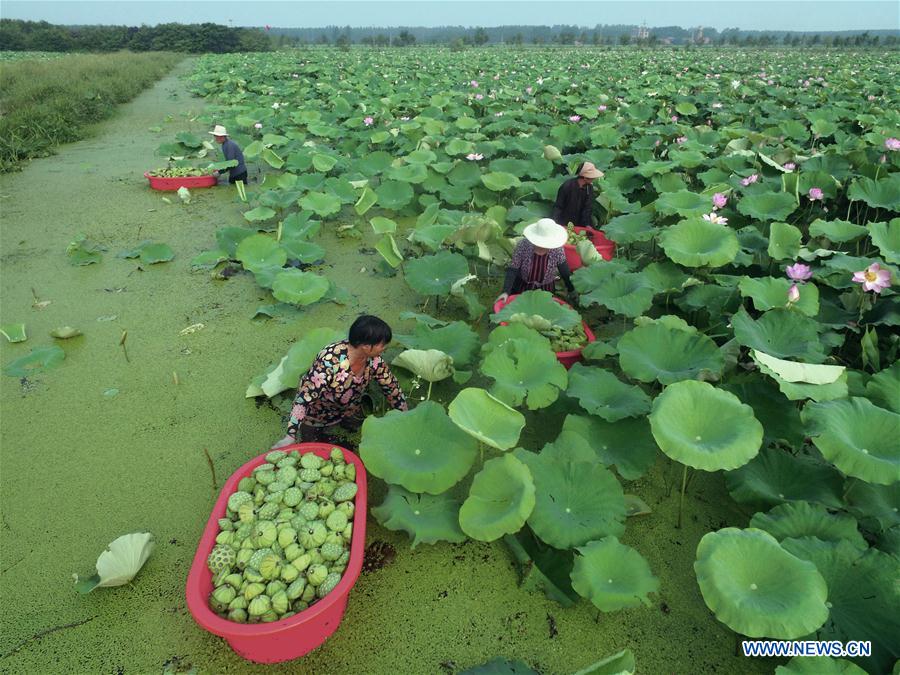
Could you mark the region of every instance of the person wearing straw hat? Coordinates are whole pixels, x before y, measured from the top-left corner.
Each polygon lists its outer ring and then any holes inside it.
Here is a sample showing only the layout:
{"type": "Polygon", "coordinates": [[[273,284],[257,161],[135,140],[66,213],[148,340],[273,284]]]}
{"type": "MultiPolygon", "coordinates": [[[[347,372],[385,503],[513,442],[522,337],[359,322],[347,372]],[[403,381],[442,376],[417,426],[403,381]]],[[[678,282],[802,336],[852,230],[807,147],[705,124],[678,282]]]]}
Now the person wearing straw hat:
{"type": "Polygon", "coordinates": [[[515,246],[504,280],[503,291],[496,300],[505,301],[510,294],[518,294],[528,290],[545,290],[553,292],[557,276],[561,277],[569,293],[570,304],[576,304],[576,298],[571,280],[571,272],[566,259],[563,247],[568,237],[567,230],[549,218],[543,218],[523,229],[524,238],[515,246]]]}
{"type": "Polygon", "coordinates": [[[594,180],[605,175],[590,162],[583,162],[577,172],[577,176],[566,181],[559,188],[552,215],[554,221],[565,227],[571,222],[574,226],[593,227],[592,208],[595,200],[593,185],[594,180]]]}
{"type": "Polygon", "coordinates": [[[222,151],[225,161],[237,160],[237,165],[229,169],[229,183],[233,184],[238,181],[247,182],[247,171],[242,151],[236,142],[228,137],[227,131],[225,127],[221,125],[215,125],[213,131],[207,132],[214,136],[214,140],[222,146],[222,151]]]}

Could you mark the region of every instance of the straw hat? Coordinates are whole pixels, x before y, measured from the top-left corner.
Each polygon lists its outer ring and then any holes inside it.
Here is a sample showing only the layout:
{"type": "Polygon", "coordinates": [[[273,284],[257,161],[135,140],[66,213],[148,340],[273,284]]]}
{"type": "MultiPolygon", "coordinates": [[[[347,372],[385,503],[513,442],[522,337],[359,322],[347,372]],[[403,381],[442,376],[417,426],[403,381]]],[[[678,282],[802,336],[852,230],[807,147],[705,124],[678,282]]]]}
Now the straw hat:
{"type": "Polygon", "coordinates": [[[535,246],[548,249],[555,249],[561,247],[566,242],[568,235],[567,230],[549,218],[543,218],[531,224],[524,228],[523,234],[526,239],[535,246]]]}
{"type": "Polygon", "coordinates": [[[216,136],[226,136],[228,135],[227,131],[225,127],[221,125],[216,125],[213,130],[207,133],[216,136]]]}
{"type": "Polygon", "coordinates": [[[584,162],[581,170],[578,176],[589,179],[594,179],[598,178],[603,177],[604,174],[596,168],[594,164],[590,162],[584,162]]]}

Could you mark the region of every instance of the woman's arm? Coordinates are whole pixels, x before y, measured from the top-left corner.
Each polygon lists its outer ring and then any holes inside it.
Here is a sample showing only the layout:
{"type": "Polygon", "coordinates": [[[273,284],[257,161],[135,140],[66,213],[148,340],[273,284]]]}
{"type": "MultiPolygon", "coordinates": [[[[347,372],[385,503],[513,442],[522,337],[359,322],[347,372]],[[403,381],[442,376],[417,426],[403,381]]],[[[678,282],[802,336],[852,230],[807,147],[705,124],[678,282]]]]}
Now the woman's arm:
{"type": "Polygon", "coordinates": [[[376,357],[373,361],[373,378],[383,391],[388,403],[394,409],[407,411],[408,406],[398,381],[391,371],[386,362],[380,357],[376,357]]]}

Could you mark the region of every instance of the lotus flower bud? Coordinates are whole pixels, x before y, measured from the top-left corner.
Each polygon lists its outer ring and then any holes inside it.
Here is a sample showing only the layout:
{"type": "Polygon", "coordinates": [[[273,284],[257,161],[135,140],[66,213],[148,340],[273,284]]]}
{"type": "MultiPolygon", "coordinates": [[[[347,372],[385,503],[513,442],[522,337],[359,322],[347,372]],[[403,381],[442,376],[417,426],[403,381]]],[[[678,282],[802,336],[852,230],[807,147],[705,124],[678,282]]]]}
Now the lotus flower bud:
{"type": "Polygon", "coordinates": [[[235,609],[229,611],[227,616],[228,620],[239,623],[246,623],[248,619],[248,612],[244,609],[235,609]]]}
{"type": "Polygon", "coordinates": [[[313,453],[304,453],[300,459],[301,466],[305,469],[318,469],[323,463],[322,459],[313,453]]]}
{"type": "Polygon", "coordinates": [[[265,595],[260,595],[254,598],[253,598],[248,607],[248,614],[252,617],[259,617],[271,610],[271,601],[269,597],[265,595]]]}
{"type": "Polygon", "coordinates": [[[283,614],[289,610],[290,602],[285,592],[286,591],[280,591],[271,597],[271,604],[272,610],[279,614],[283,614]]]}
{"type": "Polygon", "coordinates": [[[306,586],[306,581],[305,577],[299,577],[290,584],[286,590],[287,597],[291,600],[297,600],[302,594],[306,586]]]}
{"type": "Polygon", "coordinates": [[[334,470],[334,465],[330,463],[325,463],[319,470],[321,477],[330,477],[334,470]]]}
{"type": "Polygon", "coordinates": [[[246,600],[251,601],[263,593],[265,589],[265,585],[261,583],[250,583],[244,591],[244,596],[246,600]]]}
{"type": "Polygon", "coordinates": [[[248,501],[240,506],[237,513],[241,523],[251,523],[255,521],[256,517],[255,510],[257,510],[253,501],[248,501]]]}
{"type": "Polygon", "coordinates": [[[316,503],[307,501],[298,508],[298,514],[304,517],[308,521],[313,521],[318,517],[319,507],[316,503]]]}
{"type": "Polygon", "coordinates": [[[293,565],[284,565],[281,569],[280,576],[281,580],[287,583],[291,583],[299,577],[300,573],[293,565]]]}
{"type": "Polygon", "coordinates": [[[331,477],[339,482],[345,479],[345,465],[341,464],[342,465],[336,465],[332,473],[331,477]]]}
{"type": "Polygon", "coordinates": [[[256,480],[252,477],[248,476],[240,480],[238,484],[238,490],[241,491],[247,492],[248,494],[252,494],[256,487],[256,480]]]}
{"type": "Polygon", "coordinates": [[[317,586],[324,582],[328,574],[328,570],[323,564],[314,564],[307,571],[306,576],[308,583],[313,586],[317,586]]]}
{"type": "Polygon", "coordinates": [[[253,499],[254,504],[258,506],[264,503],[266,492],[263,488],[257,487],[256,491],[254,492],[253,499]]]}
{"type": "Polygon", "coordinates": [[[266,486],[275,481],[275,472],[270,467],[266,470],[262,470],[256,473],[254,477],[259,485],[266,486]]]}
{"type": "Polygon", "coordinates": [[[302,572],[311,564],[311,556],[309,553],[304,553],[290,563],[299,571],[302,572]]]}
{"type": "Polygon", "coordinates": [[[271,581],[267,584],[265,594],[271,598],[278,592],[286,590],[287,586],[283,581],[277,579],[271,581]]]}
{"type": "Polygon", "coordinates": [[[559,161],[562,157],[561,153],[558,148],[552,145],[545,145],[543,152],[544,158],[550,161],[559,161]]]}

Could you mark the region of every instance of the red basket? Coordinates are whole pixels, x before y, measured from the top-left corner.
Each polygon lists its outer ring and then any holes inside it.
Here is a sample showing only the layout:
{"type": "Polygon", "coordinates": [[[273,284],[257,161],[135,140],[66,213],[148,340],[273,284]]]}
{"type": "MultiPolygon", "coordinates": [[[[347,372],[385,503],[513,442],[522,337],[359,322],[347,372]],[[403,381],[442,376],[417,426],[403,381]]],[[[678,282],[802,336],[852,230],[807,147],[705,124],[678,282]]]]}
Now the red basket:
{"type": "MultiPolygon", "coordinates": [[[[574,364],[582,360],[582,349],[560,352],[556,352],[556,357],[567,369],[571,368],[574,364]]],[[[494,303],[493,309],[495,314],[499,312],[502,308],[512,302],[519,294],[511,295],[504,301],[498,301],[494,303]]],[[[588,342],[592,342],[597,339],[586,322],[582,322],[586,337],[588,342]]],[[[553,300],[564,306],[570,306],[566,302],[554,296],[553,300]]],[[[499,325],[506,325],[505,321],[499,325]]]]}
{"type": "MultiPolygon", "coordinates": [[[[608,239],[603,232],[587,227],[574,226],[575,232],[585,232],[592,241],[596,249],[607,262],[614,257],[615,251],[615,243],[608,239]]],[[[574,271],[582,266],[582,261],[575,246],[570,244],[564,244],[564,250],[567,262],[571,270],[574,271]]]]}
{"type": "Polygon", "coordinates": [[[215,186],[218,178],[214,175],[174,177],[159,177],[151,176],[148,171],[143,174],[149,181],[151,188],[155,190],[168,191],[173,191],[177,190],[181,187],[192,188],[202,188],[215,186]]]}
{"type": "MultiPolygon", "coordinates": [[[[221,618],[208,607],[208,598],[213,589],[212,574],[207,565],[207,560],[219,531],[218,519],[225,517],[228,497],[236,491],[238,482],[243,478],[251,475],[254,468],[264,463],[266,453],[251,460],[238,469],[226,482],[217,500],[200,540],[186,583],[187,606],[196,623],[206,630],[225,639],[236,653],[248,660],[261,663],[276,663],[301,657],[321,645],[338,627],[345,611],[349,593],[361,571],[364,553],[367,504],[367,485],[365,468],[358,456],[341,447],[346,461],[356,466],[356,481],[358,488],[355,503],[352,538],[348,565],[339,583],[330,593],[307,609],[286,619],[269,623],[241,624],[221,618]]],[[[281,448],[286,452],[296,450],[302,453],[312,452],[326,459],[334,445],[322,443],[302,443],[281,448]]]]}

